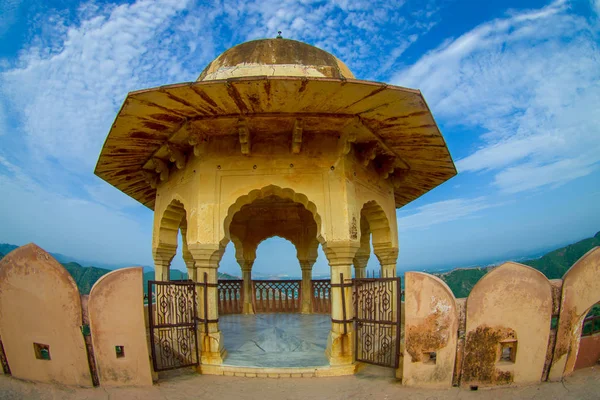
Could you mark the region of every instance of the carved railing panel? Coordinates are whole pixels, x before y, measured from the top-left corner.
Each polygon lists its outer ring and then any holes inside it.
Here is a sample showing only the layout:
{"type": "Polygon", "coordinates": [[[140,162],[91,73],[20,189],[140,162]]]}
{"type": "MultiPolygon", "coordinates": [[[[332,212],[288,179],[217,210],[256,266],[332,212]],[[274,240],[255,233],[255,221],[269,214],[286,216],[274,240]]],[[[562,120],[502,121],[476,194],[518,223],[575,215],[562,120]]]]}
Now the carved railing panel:
{"type": "Polygon", "coordinates": [[[241,314],[243,311],[243,302],[244,298],[243,287],[243,280],[219,280],[218,283],[219,315],[230,314],[241,314]]]}
{"type": "Polygon", "coordinates": [[[254,297],[253,300],[254,306],[255,313],[263,313],[284,312],[289,313],[300,312],[301,306],[301,280],[252,280],[254,297]]]}
{"type": "Polygon", "coordinates": [[[331,314],[331,279],[323,279],[321,280],[312,280],[311,283],[312,291],[311,289],[312,299],[311,298],[312,305],[312,313],[318,313],[331,314]]]}

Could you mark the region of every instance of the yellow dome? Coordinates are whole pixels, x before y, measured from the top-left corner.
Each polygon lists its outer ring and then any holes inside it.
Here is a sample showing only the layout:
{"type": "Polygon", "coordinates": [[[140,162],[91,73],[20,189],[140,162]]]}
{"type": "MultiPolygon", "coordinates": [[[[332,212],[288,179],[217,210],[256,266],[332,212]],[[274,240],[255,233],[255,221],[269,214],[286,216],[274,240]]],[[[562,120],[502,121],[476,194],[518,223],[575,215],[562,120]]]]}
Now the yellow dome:
{"type": "Polygon", "coordinates": [[[199,76],[198,81],[204,81],[253,76],[283,76],[306,77],[318,77],[344,79],[345,78],[354,79],[353,74],[344,63],[330,53],[308,44],[293,40],[277,38],[279,39],[268,39],[256,40],[240,44],[227,50],[209,64],[199,76]]]}

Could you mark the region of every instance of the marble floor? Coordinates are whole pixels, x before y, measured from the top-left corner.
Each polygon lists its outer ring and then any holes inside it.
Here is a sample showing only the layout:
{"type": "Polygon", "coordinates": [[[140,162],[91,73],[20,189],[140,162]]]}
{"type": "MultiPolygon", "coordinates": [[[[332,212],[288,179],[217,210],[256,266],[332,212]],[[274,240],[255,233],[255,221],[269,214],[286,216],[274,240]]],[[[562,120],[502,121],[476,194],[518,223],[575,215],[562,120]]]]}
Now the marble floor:
{"type": "Polygon", "coordinates": [[[237,315],[222,315],[219,319],[219,325],[223,336],[224,346],[228,353],[224,365],[256,367],[317,367],[330,365],[324,353],[331,324],[330,315],[316,314],[309,315],[276,313],[278,314],[237,315]]]}

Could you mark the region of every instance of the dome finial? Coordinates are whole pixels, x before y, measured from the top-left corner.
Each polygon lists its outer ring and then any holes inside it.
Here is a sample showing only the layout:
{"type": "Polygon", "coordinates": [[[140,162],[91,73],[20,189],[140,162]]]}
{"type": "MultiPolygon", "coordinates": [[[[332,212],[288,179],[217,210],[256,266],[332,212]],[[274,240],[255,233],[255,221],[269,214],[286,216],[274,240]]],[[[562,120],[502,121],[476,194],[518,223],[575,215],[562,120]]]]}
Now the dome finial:
{"type": "Polygon", "coordinates": [[[281,36],[282,32],[283,31],[278,31],[278,34],[276,38],[278,39],[282,39],[282,34],[281,36]]]}

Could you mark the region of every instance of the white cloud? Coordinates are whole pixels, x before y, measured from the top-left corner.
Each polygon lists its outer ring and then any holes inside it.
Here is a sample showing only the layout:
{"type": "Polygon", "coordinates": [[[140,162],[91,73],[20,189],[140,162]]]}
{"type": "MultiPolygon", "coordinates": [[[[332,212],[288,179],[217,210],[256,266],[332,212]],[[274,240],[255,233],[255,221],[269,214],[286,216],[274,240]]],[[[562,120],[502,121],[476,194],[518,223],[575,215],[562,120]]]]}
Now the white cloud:
{"type": "MultiPolygon", "coordinates": [[[[202,2],[171,0],[138,0],[127,4],[83,3],[77,10],[36,16],[33,27],[22,27],[40,34],[24,45],[18,55],[0,60],[0,182],[2,190],[10,193],[2,198],[0,234],[15,242],[33,240],[48,244],[49,248],[86,259],[101,258],[105,260],[112,256],[97,246],[116,248],[115,257],[125,260],[122,248],[130,248],[129,257],[144,259],[148,256],[149,230],[142,234],[122,211],[130,211],[135,202],[92,175],[94,164],[118,109],[129,91],[171,83],[194,80],[219,51],[246,40],[275,36],[278,29],[284,31],[284,37],[306,41],[331,51],[348,63],[357,75],[373,74],[372,61],[387,46],[402,47],[393,53],[397,57],[431,25],[436,7],[430,6],[431,14],[403,17],[403,1],[336,1],[270,0],[202,2]],[[113,239],[123,239],[123,244],[113,243],[113,239]],[[409,42],[396,39],[409,36],[409,42]],[[112,235],[118,226],[119,234],[112,235]]],[[[132,212],[143,213],[141,205],[132,212]]]]}
{"type": "Polygon", "coordinates": [[[544,8],[515,14],[483,24],[423,56],[417,63],[398,74],[394,79],[395,84],[421,88],[439,119],[449,126],[458,125],[477,128],[485,133],[480,137],[481,145],[468,156],[456,161],[459,172],[495,171],[494,184],[503,192],[516,192],[544,186],[554,186],[591,173],[600,161],[600,78],[600,50],[596,41],[599,27],[572,13],[565,1],[557,1],[544,8]]]}
{"type": "Polygon", "coordinates": [[[499,206],[501,204],[492,202],[484,196],[473,198],[460,198],[441,201],[428,204],[418,207],[416,212],[412,214],[404,216],[397,217],[398,228],[400,232],[418,229],[424,229],[434,225],[475,216],[480,211],[493,207],[499,206]]]}
{"type": "Polygon", "coordinates": [[[0,241],[7,241],[20,244],[34,242],[50,251],[63,253],[81,259],[101,260],[108,263],[139,262],[151,264],[151,219],[148,217],[148,226],[144,226],[130,216],[113,210],[96,203],[61,194],[53,190],[48,190],[33,180],[20,168],[0,157],[0,185],[2,192],[0,199],[0,241]]]}

